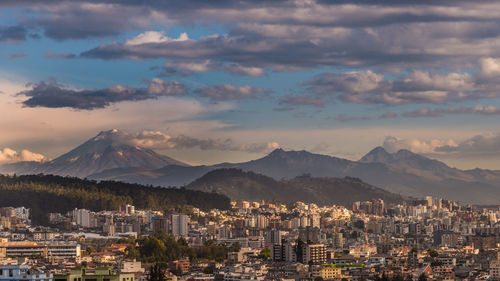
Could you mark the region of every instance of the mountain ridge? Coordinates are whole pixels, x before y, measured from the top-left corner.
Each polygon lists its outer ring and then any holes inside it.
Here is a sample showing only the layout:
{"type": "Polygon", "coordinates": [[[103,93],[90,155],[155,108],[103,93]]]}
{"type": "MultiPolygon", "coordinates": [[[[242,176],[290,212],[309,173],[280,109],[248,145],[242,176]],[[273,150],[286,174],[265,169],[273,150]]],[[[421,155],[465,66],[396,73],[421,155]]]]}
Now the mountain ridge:
{"type": "Polygon", "coordinates": [[[97,150],[91,142],[109,141],[123,133],[115,130],[103,132],[69,152],[47,163],[18,163],[1,166],[0,172],[27,174],[40,173],[87,177],[94,180],[111,180],[159,186],[182,186],[187,185],[210,171],[227,168],[234,168],[257,173],[270,177],[276,180],[291,179],[303,174],[309,174],[313,177],[341,178],[348,177],[357,177],[365,182],[394,193],[417,197],[428,195],[441,197],[462,202],[484,204],[497,204],[496,198],[500,197],[500,171],[479,169],[463,170],[451,167],[442,162],[405,150],[389,153],[382,147],[376,147],[357,161],[349,160],[332,156],[312,153],[304,150],[298,151],[287,151],[279,148],[265,156],[251,161],[239,163],[225,163],[203,166],[190,166],[174,159],[158,154],[152,150],[138,147],[128,142],[116,142],[111,145],[102,144],[97,150]],[[106,153],[108,161],[97,163],[93,153],[106,153]],[[126,161],[120,162],[122,155],[126,161]],[[82,157],[74,160],[75,155],[82,157]],[[87,166],[94,167],[90,170],[87,166]]]}

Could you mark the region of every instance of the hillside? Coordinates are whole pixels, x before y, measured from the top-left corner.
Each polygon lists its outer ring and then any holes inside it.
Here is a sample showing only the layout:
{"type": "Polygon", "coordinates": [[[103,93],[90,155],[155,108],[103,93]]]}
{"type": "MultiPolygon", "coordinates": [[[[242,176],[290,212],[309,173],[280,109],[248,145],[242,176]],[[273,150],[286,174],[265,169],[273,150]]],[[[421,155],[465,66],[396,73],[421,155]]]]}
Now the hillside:
{"type": "Polygon", "coordinates": [[[277,181],[270,177],[252,172],[246,172],[239,169],[218,169],[210,172],[186,186],[187,189],[198,190],[208,192],[215,192],[226,195],[234,200],[238,199],[251,200],[276,200],[288,202],[300,201],[322,205],[330,205],[335,204],[348,206],[356,201],[365,200],[369,200],[373,198],[381,198],[388,202],[399,202],[404,201],[402,197],[365,183],[358,179],[354,178],[317,178],[306,175],[293,178],[294,179],[277,181]]]}
{"type": "Polygon", "coordinates": [[[144,208],[160,210],[188,205],[194,206],[206,210],[215,208],[224,210],[230,208],[230,199],[224,195],[184,189],[154,187],[110,181],[98,182],[66,177],[41,175],[15,176],[0,176],[0,206],[24,206],[32,209],[33,220],[37,223],[42,223],[46,221],[46,215],[51,212],[66,212],[76,208],[86,208],[94,211],[107,210],[117,210],[119,206],[128,203],[135,205],[139,209],[144,208]]]}

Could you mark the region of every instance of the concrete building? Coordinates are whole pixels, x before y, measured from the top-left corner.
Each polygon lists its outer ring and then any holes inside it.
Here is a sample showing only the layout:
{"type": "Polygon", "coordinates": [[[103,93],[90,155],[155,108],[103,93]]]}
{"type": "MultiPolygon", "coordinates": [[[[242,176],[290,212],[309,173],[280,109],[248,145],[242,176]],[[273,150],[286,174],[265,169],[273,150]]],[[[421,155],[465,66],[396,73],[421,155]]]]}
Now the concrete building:
{"type": "Polygon", "coordinates": [[[53,281],[52,274],[38,273],[30,273],[28,265],[8,264],[0,264],[0,281],[53,281]]]}

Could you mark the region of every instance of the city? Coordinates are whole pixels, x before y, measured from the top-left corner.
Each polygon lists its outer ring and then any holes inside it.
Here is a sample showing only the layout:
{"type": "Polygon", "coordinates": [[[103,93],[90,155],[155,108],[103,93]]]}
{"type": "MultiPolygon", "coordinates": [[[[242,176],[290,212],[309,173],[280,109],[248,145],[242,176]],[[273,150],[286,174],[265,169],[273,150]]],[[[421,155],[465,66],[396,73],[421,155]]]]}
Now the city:
{"type": "Polygon", "coordinates": [[[0,281],[500,281],[500,0],[24,0],[0,0],[0,281]]]}
{"type": "Polygon", "coordinates": [[[381,199],[357,202],[350,206],[321,206],[299,202],[294,203],[233,201],[229,210],[222,211],[215,209],[206,212],[194,207],[189,213],[179,213],[174,210],[138,210],[132,205],[121,206],[119,210],[94,212],[83,209],[75,209],[67,213],[50,213],[50,226],[30,226],[30,210],[22,207],[0,207],[0,264],[2,280],[71,280],[75,278],[86,280],[151,280],[151,271],[158,267],[166,280],[213,280],[228,281],[261,280],[452,280],[488,280],[500,278],[500,225],[497,218],[500,214],[499,206],[491,207],[463,206],[448,200],[428,196],[423,199],[388,205],[381,199]]]}

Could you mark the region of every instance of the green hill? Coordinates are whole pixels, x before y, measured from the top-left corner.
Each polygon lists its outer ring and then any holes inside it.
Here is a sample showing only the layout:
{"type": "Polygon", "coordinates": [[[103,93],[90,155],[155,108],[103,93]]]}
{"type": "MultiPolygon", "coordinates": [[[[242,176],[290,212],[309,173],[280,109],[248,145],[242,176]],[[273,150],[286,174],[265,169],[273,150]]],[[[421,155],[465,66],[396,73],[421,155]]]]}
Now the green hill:
{"type": "Polygon", "coordinates": [[[127,203],[135,205],[138,209],[154,209],[158,210],[189,205],[205,210],[215,208],[224,210],[230,208],[230,199],[224,195],[184,189],[156,187],[110,181],[97,182],[76,178],[46,175],[5,176],[0,174],[0,206],[24,206],[32,209],[32,218],[35,223],[45,223],[49,212],[58,212],[63,213],[76,208],[85,208],[93,211],[110,210],[117,210],[119,206],[127,203]]]}

